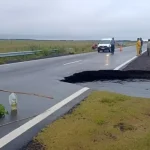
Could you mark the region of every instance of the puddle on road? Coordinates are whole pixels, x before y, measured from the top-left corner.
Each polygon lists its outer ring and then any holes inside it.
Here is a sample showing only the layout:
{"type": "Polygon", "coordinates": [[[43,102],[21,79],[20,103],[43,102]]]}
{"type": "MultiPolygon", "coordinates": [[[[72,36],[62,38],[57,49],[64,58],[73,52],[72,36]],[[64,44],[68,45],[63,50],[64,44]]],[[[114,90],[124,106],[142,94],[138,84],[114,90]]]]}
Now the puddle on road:
{"type": "Polygon", "coordinates": [[[121,81],[123,80],[116,80],[110,81],[112,80],[106,81],[89,82],[85,83],[77,83],[82,86],[88,87],[94,90],[101,90],[106,91],[104,90],[108,91],[124,94],[126,95],[139,97],[150,98],[150,80],[140,80],[136,79],[138,80],[127,80],[121,81]]]}
{"type": "Polygon", "coordinates": [[[88,87],[94,90],[104,90],[118,93],[125,94],[130,96],[143,97],[150,98],[150,71],[127,71],[109,70],[100,70],[98,71],[87,71],[79,73],[77,73],[71,76],[67,77],[66,76],[64,80],[61,81],[77,84],[86,87],[88,87]]]}

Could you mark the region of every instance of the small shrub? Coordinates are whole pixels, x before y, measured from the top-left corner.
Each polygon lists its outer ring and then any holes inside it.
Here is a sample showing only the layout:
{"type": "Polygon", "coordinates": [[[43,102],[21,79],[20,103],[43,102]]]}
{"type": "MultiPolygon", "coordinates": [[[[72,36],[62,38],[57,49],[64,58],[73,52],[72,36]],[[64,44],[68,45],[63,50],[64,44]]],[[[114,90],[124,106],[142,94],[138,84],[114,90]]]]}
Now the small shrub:
{"type": "Polygon", "coordinates": [[[61,48],[56,48],[56,49],[55,53],[58,54],[65,54],[66,51],[65,50],[63,47],[59,47],[61,48]]]}
{"type": "Polygon", "coordinates": [[[39,55],[39,52],[35,51],[34,50],[34,55],[39,55]]]}
{"type": "Polygon", "coordinates": [[[104,120],[98,120],[95,122],[99,125],[101,125],[105,124],[105,121],[104,120]]]}
{"type": "Polygon", "coordinates": [[[106,97],[101,100],[102,103],[113,104],[118,102],[122,102],[130,99],[126,96],[116,96],[114,97],[106,97]]]}
{"type": "Polygon", "coordinates": [[[114,103],[115,102],[113,98],[106,98],[108,97],[104,98],[100,101],[103,103],[114,103]]]}
{"type": "Polygon", "coordinates": [[[4,117],[7,113],[8,115],[8,110],[7,112],[5,108],[1,103],[0,106],[0,118],[4,117]]]}
{"type": "Polygon", "coordinates": [[[49,56],[50,52],[47,50],[43,50],[42,52],[43,56],[49,56]]]}
{"type": "Polygon", "coordinates": [[[36,45],[31,45],[29,48],[31,51],[38,50],[39,47],[36,45]]]}
{"type": "Polygon", "coordinates": [[[6,61],[2,58],[0,58],[0,64],[4,64],[5,62],[6,61]]]}
{"type": "Polygon", "coordinates": [[[64,50],[67,52],[65,53],[70,54],[75,54],[75,52],[73,48],[68,48],[64,50]]]}

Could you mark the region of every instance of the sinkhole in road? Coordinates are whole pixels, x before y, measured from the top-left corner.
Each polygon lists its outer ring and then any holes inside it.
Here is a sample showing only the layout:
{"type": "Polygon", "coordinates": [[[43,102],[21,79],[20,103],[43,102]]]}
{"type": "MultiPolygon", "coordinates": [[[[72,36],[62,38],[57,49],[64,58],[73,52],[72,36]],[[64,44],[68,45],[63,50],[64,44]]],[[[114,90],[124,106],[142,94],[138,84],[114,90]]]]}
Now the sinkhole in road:
{"type": "Polygon", "coordinates": [[[125,80],[132,81],[136,79],[140,80],[141,81],[142,79],[146,79],[150,80],[150,71],[133,70],[124,71],[118,70],[101,70],[97,71],[87,71],[76,73],[70,76],[66,77],[62,80],[61,80],[62,82],[75,83],[81,83],[90,82],[101,81],[116,80],[120,80],[127,81],[125,80]]]}

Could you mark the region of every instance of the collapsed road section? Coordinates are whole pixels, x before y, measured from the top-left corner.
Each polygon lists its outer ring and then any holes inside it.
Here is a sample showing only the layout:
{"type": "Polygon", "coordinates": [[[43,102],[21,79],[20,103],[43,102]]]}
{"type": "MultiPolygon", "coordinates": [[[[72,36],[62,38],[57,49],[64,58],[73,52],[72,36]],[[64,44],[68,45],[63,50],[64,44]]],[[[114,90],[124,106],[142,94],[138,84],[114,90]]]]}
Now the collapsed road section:
{"type": "Polygon", "coordinates": [[[150,78],[150,60],[146,53],[145,53],[139,57],[126,66],[121,70],[106,70],[92,71],[88,71],[80,72],[64,78],[63,82],[75,83],[76,84],[87,87],[94,90],[109,91],[117,93],[121,93],[126,95],[140,97],[145,97],[150,98],[150,90],[149,86],[150,78]]]}
{"type": "Polygon", "coordinates": [[[72,76],[66,77],[64,78],[63,82],[76,83],[90,82],[97,81],[115,80],[125,80],[129,79],[127,80],[140,79],[150,79],[150,71],[134,70],[123,71],[117,70],[101,70],[97,71],[86,71],[74,74],[72,76]]]}
{"type": "Polygon", "coordinates": [[[73,75],[66,77],[62,80],[61,81],[65,82],[74,83],[78,83],[89,82],[98,81],[115,80],[124,80],[145,79],[150,79],[150,59],[147,55],[147,53],[145,53],[139,57],[129,64],[122,70],[107,70],[89,71],[85,71],[73,74],[73,75]]]}

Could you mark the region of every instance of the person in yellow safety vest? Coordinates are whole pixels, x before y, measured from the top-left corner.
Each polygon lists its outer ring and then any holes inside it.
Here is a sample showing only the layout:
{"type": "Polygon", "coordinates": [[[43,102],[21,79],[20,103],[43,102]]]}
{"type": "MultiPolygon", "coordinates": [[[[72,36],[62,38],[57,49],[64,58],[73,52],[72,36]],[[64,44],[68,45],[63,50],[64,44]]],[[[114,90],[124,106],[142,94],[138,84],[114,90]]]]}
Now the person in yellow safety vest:
{"type": "Polygon", "coordinates": [[[136,47],[137,55],[138,57],[140,55],[141,43],[140,39],[138,38],[136,43],[136,47]]]}

